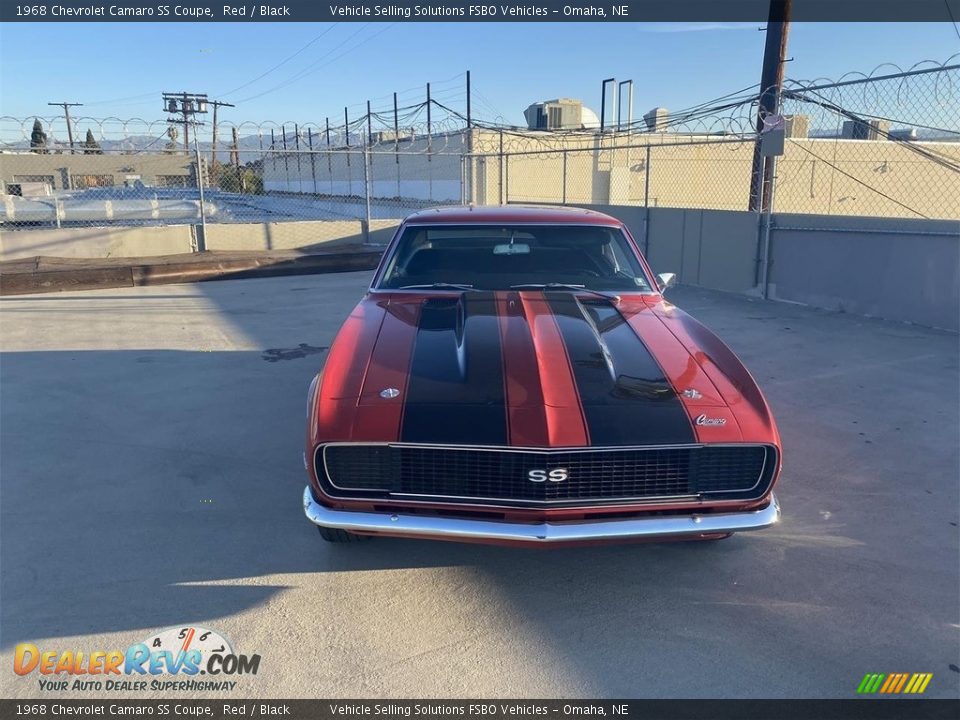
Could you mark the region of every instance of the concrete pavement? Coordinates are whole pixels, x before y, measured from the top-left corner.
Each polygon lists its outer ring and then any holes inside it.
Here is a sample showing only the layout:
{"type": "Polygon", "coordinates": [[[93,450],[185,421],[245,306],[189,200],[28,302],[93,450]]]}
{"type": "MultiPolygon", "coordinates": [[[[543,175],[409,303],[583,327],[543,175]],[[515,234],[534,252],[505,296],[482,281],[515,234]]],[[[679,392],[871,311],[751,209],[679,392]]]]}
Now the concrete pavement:
{"type": "MultiPolygon", "coordinates": [[[[714,543],[656,544],[563,550],[517,549],[385,539],[346,547],[326,545],[302,516],[300,497],[305,480],[300,457],[307,386],[340,324],[366,287],[368,272],[102,290],[0,299],[0,689],[5,697],[40,697],[36,674],[20,679],[11,670],[14,645],[32,641],[44,649],[119,650],[168,626],[192,623],[220,630],[240,652],[262,655],[259,674],[240,678],[234,697],[494,696],[559,697],[851,697],[866,672],[933,672],[927,696],[957,697],[960,688],[958,506],[958,346],[956,334],[684,288],[671,291],[671,299],[716,330],[745,361],[769,397],[783,434],[786,467],[779,489],[785,520],[774,529],[714,543]]],[[[51,693],[66,698],[105,694],[51,693]]]]}

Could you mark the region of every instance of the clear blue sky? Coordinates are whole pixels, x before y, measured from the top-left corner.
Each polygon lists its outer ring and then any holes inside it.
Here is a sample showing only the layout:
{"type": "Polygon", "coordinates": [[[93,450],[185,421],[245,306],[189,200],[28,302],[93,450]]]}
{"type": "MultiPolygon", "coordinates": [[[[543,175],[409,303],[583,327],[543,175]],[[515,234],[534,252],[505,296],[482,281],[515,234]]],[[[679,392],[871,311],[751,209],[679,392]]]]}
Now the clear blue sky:
{"type": "MultiPolygon", "coordinates": [[[[501,113],[508,122],[522,123],[522,111],[530,102],[560,96],[577,97],[599,110],[600,80],[609,76],[635,80],[637,115],[654,106],[682,108],[758,82],[764,37],[759,24],[599,24],[384,23],[294,24],[40,23],[5,25],[0,31],[0,115],[27,116],[57,114],[46,102],[64,100],[88,103],[75,113],[95,117],[140,117],[151,120],[164,118],[158,93],[164,90],[201,92],[239,104],[223,111],[225,120],[301,122],[341,121],[344,105],[352,106],[351,115],[361,115],[368,97],[383,108],[391,103],[390,92],[414,89],[401,95],[401,103],[422,100],[422,84],[433,81],[440,102],[463,108],[462,78],[444,82],[470,68],[476,91],[474,115],[488,120],[501,113]],[[251,81],[314,40],[293,59],[257,81],[251,81]]],[[[952,24],[823,24],[795,23],[790,36],[788,76],[797,79],[837,77],[848,71],[868,71],[886,61],[906,67],[924,59],[944,60],[960,51],[960,40],[952,24]]]]}

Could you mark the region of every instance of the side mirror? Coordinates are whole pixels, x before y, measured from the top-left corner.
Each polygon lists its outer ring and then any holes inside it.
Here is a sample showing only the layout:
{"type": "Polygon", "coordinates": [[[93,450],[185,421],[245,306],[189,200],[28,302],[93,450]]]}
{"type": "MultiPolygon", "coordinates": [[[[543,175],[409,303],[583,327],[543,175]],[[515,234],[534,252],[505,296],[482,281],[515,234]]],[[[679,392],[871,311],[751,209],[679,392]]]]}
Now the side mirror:
{"type": "Polygon", "coordinates": [[[658,276],[662,292],[671,287],[675,286],[677,283],[677,277],[676,273],[660,273],[658,276]]]}

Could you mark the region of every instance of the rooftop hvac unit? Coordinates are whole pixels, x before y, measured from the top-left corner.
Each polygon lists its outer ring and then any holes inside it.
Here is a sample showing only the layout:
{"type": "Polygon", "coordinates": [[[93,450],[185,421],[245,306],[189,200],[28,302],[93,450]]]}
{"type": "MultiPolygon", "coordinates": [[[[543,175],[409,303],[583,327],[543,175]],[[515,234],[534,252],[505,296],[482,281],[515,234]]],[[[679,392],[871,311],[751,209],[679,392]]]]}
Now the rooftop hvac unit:
{"type": "Polygon", "coordinates": [[[914,141],[918,139],[918,134],[916,128],[903,128],[890,131],[889,136],[892,139],[907,141],[914,141]]]}
{"type": "Polygon", "coordinates": [[[652,132],[662,132],[666,130],[668,125],[669,120],[668,109],[661,107],[657,107],[647,112],[643,117],[648,130],[652,132]]]}
{"type": "Polygon", "coordinates": [[[560,98],[531,104],[524,112],[529,130],[537,130],[581,129],[584,125],[583,119],[584,115],[582,102],[575,99],[560,98]]]}
{"type": "Polygon", "coordinates": [[[788,115],[784,116],[785,126],[785,136],[789,138],[808,138],[809,134],[809,116],[800,114],[788,115]]]}
{"type": "Polygon", "coordinates": [[[844,121],[842,129],[842,138],[846,139],[863,140],[874,140],[883,139],[887,136],[889,129],[889,122],[882,120],[864,120],[861,119],[844,121]]]}

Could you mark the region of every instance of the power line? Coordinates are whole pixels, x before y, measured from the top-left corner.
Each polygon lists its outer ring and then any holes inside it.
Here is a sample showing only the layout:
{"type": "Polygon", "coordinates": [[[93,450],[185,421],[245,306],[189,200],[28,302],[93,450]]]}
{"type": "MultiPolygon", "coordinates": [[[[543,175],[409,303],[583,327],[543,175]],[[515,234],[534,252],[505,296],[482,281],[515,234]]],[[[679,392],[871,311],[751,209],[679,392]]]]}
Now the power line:
{"type": "Polygon", "coordinates": [[[155,98],[155,95],[163,91],[158,90],[148,93],[105,100],[94,101],[85,103],[85,105],[89,106],[109,104],[117,104],[132,100],[138,100],[150,98],[155,98]]]}
{"type": "Polygon", "coordinates": [[[140,154],[145,152],[158,142],[169,135],[165,132],[159,136],[146,145],[139,148],[134,149],[131,154],[140,154]]]}
{"type": "Polygon", "coordinates": [[[262,97],[288,86],[345,56],[393,27],[398,23],[391,23],[372,35],[362,40],[358,43],[332,58],[326,62],[320,62],[338,49],[342,47],[370,26],[373,23],[367,23],[342,42],[323,55],[314,62],[287,80],[269,89],[255,95],[236,101],[240,103],[245,102],[262,97]]]}
{"type": "Polygon", "coordinates": [[[323,54],[313,62],[295,73],[291,76],[268,89],[252,96],[236,101],[239,103],[246,102],[250,100],[258,98],[273,92],[286,86],[305,76],[323,60],[342,47],[373,23],[366,23],[338,44],[323,54]]]}
{"type": "Polygon", "coordinates": [[[809,149],[791,138],[791,142],[801,149],[827,165],[836,171],[875,193],[918,216],[929,220],[929,217],[925,215],[881,191],[862,180],[838,167],[838,166],[809,149]]]}
{"type": "Polygon", "coordinates": [[[496,116],[505,117],[503,113],[481,93],[473,86],[472,92],[483,105],[496,116]]]}
{"type": "MultiPolygon", "coordinates": [[[[903,140],[894,136],[886,130],[876,127],[875,129],[878,134],[891,141],[901,143],[911,151],[935,163],[955,172],[960,172],[960,165],[951,159],[943,157],[927,149],[912,142],[903,140]]],[[[901,122],[892,119],[851,112],[831,102],[818,93],[813,93],[822,99],[819,101],[806,97],[794,91],[786,91],[785,95],[789,97],[823,107],[855,122],[862,122],[862,117],[872,117],[893,122],[901,122]]]]}
{"type": "MultiPolygon", "coordinates": [[[[423,84],[410,87],[396,92],[399,101],[406,96],[416,93],[421,97],[424,90],[423,84]]],[[[440,81],[431,81],[431,88],[449,85],[465,77],[466,72],[461,72],[454,76],[440,81]]],[[[387,111],[392,112],[392,104],[393,92],[391,94],[370,98],[371,102],[375,105],[381,101],[387,101],[391,103],[388,107],[384,107],[383,112],[387,111]]],[[[351,109],[361,107],[365,107],[365,101],[346,106],[351,109]]]]}
{"type": "Polygon", "coordinates": [[[304,45],[292,54],[260,75],[245,83],[236,87],[229,91],[219,94],[222,96],[228,96],[244,88],[257,82],[289,62],[315,43],[335,28],[339,24],[335,22],[304,45]]]}
{"type": "Polygon", "coordinates": [[[960,40],[960,28],[959,30],[948,0],[944,0],[945,5],[955,32],[960,40]]]}

